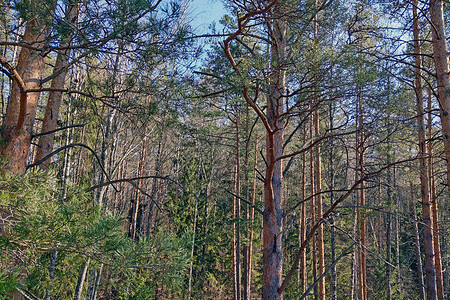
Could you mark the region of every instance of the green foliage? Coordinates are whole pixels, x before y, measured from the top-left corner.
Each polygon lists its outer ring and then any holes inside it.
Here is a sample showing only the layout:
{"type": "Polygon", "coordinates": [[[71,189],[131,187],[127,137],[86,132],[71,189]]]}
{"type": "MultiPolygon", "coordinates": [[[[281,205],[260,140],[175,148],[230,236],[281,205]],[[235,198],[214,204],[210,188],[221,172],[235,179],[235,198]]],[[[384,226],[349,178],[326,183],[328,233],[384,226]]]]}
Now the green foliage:
{"type": "Polygon", "coordinates": [[[1,274],[1,292],[6,293],[12,290],[18,285],[40,297],[44,296],[50,284],[53,286],[55,298],[66,299],[72,295],[77,276],[76,266],[81,266],[88,257],[97,265],[102,264],[108,266],[112,272],[123,279],[113,284],[123,299],[143,299],[144,295],[152,294],[155,286],[152,282],[161,280],[174,291],[178,290],[183,283],[182,279],[189,262],[189,252],[187,248],[190,240],[190,234],[182,234],[178,237],[163,229],[158,230],[152,239],[130,240],[122,230],[123,220],[109,215],[101,214],[99,208],[93,205],[89,194],[72,192],[64,199],[59,199],[58,183],[54,174],[34,171],[26,173],[23,177],[10,178],[3,174],[0,183],[0,202],[3,213],[7,220],[0,241],[2,252],[0,260],[2,266],[12,270],[1,274]],[[57,263],[56,276],[53,282],[49,281],[50,256],[53,251],[59,252],[57,263]]]}
{"type": "Polygon", "coordinates": [[[2,273],[0,273],[0,299],[9,299],[15,289],[16,288],[18,279],[17,280],[18,274],[13,272],[5,273],[4,274],[2,270],[2,273]]]}

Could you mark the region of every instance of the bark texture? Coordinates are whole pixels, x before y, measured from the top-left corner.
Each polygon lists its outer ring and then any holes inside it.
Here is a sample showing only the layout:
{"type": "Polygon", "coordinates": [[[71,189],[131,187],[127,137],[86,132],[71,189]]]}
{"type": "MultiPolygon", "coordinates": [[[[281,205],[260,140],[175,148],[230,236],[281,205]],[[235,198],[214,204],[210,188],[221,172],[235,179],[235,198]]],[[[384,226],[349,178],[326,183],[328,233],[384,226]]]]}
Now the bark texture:
{"type": "MultiPolygon", "coordinates": [[[[432,36],[435,67],[436,68],[437,82],[438,97],[443,136],[444,140],[444,148],[447,165],[447,183],[448,197],[450,197],[450,111],[450,70],[448,56],[448,49],[443,12],[443,5],[444,1],[440,0],[430,0],[430,7],[432,27],[432,36]]],[[[442,268],[440,249],[439,235],[435,234],[434,240],[435,244],[436,264],[436,275],[437,293],[438,299],[444,299],[444,292],[442,268]]],[[[435,223],[433,223],[434,229],[438,231],[438,226],[437,203],[433,203],[435,210],[435,216],[433,216],[435,223]]]]}
{"type": "MultiPolygon", "coordinates": [[[[264,191],[263,237],[263,284],[262,297],[264,300],[275,299],[283,299],[282,294],[279,294],[279,290],[282,280],[282,232],[283,228],[282,224],[283,216],[282,205],[283,189],[282,184],[283,180],[282,176],[282,161],[277,159],[283,155],[283,142],[284,120],[279,117],[284,111],[285,77],[284,62],[286,46],[285,36],[286,34],[286,28],[285,21],[280,17],[275,14],[275,18],[272,25],[273,35],[273,41],[271,45],[269,94],[267,96],[267,118],[271,131],[266,131],[266,158],[267,164],[264,191]]],[[[274,10],[281,14],[281,5],[275,5],[274,10]]]]}
{"type": "MultiPolygon", "coordinates": [[[[59,115],[62,96],[62,92],[58,91],[64,89],[65,80],[67,72],[67,68],[65,68],[68,62],[70,54],[70,49],[66,49],[58,53],[55,64],[54,70],[54,74],[59,73],[52,81],[51,85],[51,89],[56,91],[50,91],[41,130],[41,133],[51,132],[56,129],[59,115]]],[[[53,150],[54,139],[55,133],[50,133],[40,137],[36,153],[35,162],[38,162],[51,153],[53,150]]],[[[74,26],[77,20],[79,7],[78,3],[69,1],[66,11],[66,22],[74,26]]],[[[71,45],[71,41],[75,32],[73,31],[69,35],[62,39],[60,45],[62,47],[66,47],[71,45]]],[[[40,169],[47,169],[51,161],[50,158],[40,164],[40,169]]]]}
{"type": "MultiPolygon", "coordinates": [[[[11,92],[4,122],[4,130],[2,138],[7,142],[0,149],[0,155],[7,159],[5,169],[13,174],[19,174],[24,172],[31,142],[31,134],[35,119],[40,93],[36,91],[30,92],[23,91],[18,80],[13,80],[11,88],[11,92]],[[26,93],[26,97],[22,94],[26,93]]],[[[44,70],[44,65],[45,51],[39,51],[44,49],[49,34],[54,8],[54,6],[49,8],[44,17],[38,13],[31,15],[27,21],[23,39],[23,43],[34,46],[33,48],[23,47],[20,52],[17,67],[17,72],[25,86],[26,90],[36,90],[40,88],[44,70]]],[[[37,11],[41,1],[31,1],[30,5],[37,11]]]]}
{"type": "MultiPolygon", "coordinates": [[[[421,68],[422,64],[421,59],[420,38],[419,31],[417,7],[417,1],[415,0],[413,7],[413,13],[414,17],[413,24],[415,63],[415,82],[416,102],[419,146],[420,166],[420,178],[423,216],[424,228],[425,261],[426,277],[426,285],[427,299],[436,299],[437,294],[436,287],[436,279],[434,255],[433,235],[433,231],[431,211],[431,207],[428,172],[426,157],[425,131],[424,116],[423,95],[421,79],[421,68]]],[[[435,31],[433,34],[433,40],[435,40],[435,31]]],[[[443,124],[444,129],[444,120],[442,120],[443,124]]]]}

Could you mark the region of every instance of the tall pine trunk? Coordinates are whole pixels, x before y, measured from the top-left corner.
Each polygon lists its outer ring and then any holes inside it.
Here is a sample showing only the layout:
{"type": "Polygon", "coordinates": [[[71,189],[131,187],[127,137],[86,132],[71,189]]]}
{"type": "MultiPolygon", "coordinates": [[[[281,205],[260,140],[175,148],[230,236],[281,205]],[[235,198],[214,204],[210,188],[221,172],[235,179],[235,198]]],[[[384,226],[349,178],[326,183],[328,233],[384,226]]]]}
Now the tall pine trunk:
{"type": "Polygon", "coordinates": [[[442,259],[440,241],[439,217],[438,202],[438,198],[436,194],[435,178],[434,174],[433,161],[432,131],[432,115],[431,108],[432,110],[431,99],[431,93],[429,90],[428,95],[428,101],[427,105],[428,115],[428,138],[429,140],[427,145],[428,157],[428,174],[430,186],[430,200],[432,204],[432,208],[433,237],[435,256],[436,278],[437,291],[439,300],[443,300],[445,294],[444,287],[442,259]]]}
{"type": "Polygon", "coordinates": [[[279,292],[282,280],[282,235],[283,229],[282,222],[283,218],[282,203],[283,192],[282,159],[277,159],[283,155],[283,135],[285,123],[284,119],[280,118],[284,111],[285,87],[285,68],[284,64],[286,47],[286,26],[280,2],[278,2],[274,7],[275,14],[271,26],[273,34],[273,41],[270,45],[270,63],[269,93],[267,96],[267,108],[266,112],[267,120],[270,130],[266,130],[266,160],[267,162],[264,191],[263,236],[263,281],[262,296],[263,300],[281,299],[284,297],[279,292]]]}
{"type": "MultiPolygon", "coordinates": [[[[315,146],[315,177],[316,187],[315,191],[317,195],[316,199],[317,205],[317,222],[320,222],[323,211],[323,204],[321,192],[322,192],[321,167],[322,166],[321,159],[321,155],[320,146],[315,146]]],[[[318,229],[317,243],[318,251],[318,272],[319,276],[325,272],[324,243],[324,236],[323,225],[320,225],[318,229]]],[[[318,137],[320,136],[320,124],[319,113],[317,109],[314,113],[314,126],[315,136],[318,137]]],[[[325,290],[325,277],[320,280],[318,288],[319,296],[318,294],[320,300],[325,300],[326,293],[325,290]]]]}
{"type": "Polygon", "coordinates": [[[426,158],[425,130],[424,117],[423,95],[421,77],[421,69],[422,65],[421,56],[418,13],[417,12],[417,0],[414,0],[413,7],[413,13],[414,17],[413,22],[414,46],[415,62],[415,82],[416,104],[418,131],[420,166],[420,180],[423,218],[424,226],[425,263],[426,274],[427,298],[430,299],[436,299],[436,280],[433,243],[433,229],[431,215],[431,206],[429,186],[428,169],[426,158]]]}
{"type": "MultiPolygon", "coordinates": [[[[314,196],[316,189],[315,184],[314,159],[314,152],[312,148],[310,151],[310,191],[311,195],[310,214],[311,224],[315,224],[317,222],[316,217],[316,197],[314,196]]],[[[317,239],[315,234],[311,240],[312,265],[312,271],[313,281],[314,283],[317,279],[317,239]]],[[[319,296],[318,285],[314,285],[314,299],[317,300],[319,296]]],[[[314,120],[311,118],[310,127],[310,137],[313,137],[314,120]]]]}
{"type": "Polygon", "coordinates": [[[430,0],[429,5],[430,5],[431,21],[432,24],[431,29],[432,33],[433,55],[436,70],[437,80],[437,85],[438,97],[442,127],[442,131],[444,140],[444,148],[447,165],[447,189],[450,196],[450,91],[450,76],[449,78],[450,70],[448,59],[448,48],[445,29],[445,24],[443,12],[444,0],[430,0]]]}
{"type": "MultiPolygon", "coordinates": [[[[51,89],[46,107],[41,130],[42,135],[39,141],[36,153],[35,162],[37,162],[41,160],[51,153],[53,150],[54,139],[55,133],[49,133],[57,128],[57,123],[59,115],[62,97],[62,92],[58,90],[64,89],[65,81],[67,70],[66,66],[68,62],[70,54],[70,47],[65,50],[59,52],[57,56],[53,73],[55,74],[61,72],[51,81],[51,89]]],[[[66,22],[74,28],[78,16],[79,4],[74,1],[69,1],[66,11],[65,23],[66,22]]],[[[75,29],[73,28],[71,32],[61,40],[60,45],[62,48],[70,46],[75,29]]],[[[52,160],[48,159],[40,163],[40,168],[46,170],[52,160]]]]}
{"type": "Polygon", "coordinates": [[[241,274],[240,235],[240,198],[240,149],[239,126],[240,119],[239,116],[239,112],[237,112],[236,121],[236,126],[235,163],[234,186],[233,209],[233,263],[234,299],[239,300],[241,296],[241,274]]]}

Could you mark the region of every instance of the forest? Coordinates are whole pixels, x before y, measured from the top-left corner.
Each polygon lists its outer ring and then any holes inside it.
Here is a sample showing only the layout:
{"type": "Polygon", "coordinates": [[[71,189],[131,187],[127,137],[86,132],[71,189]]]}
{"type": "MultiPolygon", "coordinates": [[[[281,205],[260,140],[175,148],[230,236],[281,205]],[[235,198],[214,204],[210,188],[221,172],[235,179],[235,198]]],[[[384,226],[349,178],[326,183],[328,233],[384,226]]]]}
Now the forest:
{"type": "Polygon", "coordinates": [[[201,15],[193,11],[198,0],[0,0],[0,299],[231,299],[236,300],[265,299],[361,299],[448,299],[450,258],[450,73],[449,30],[450,4],[443,0],[221,0],[226,13],[204,30],[198,30],[201,15]]]}

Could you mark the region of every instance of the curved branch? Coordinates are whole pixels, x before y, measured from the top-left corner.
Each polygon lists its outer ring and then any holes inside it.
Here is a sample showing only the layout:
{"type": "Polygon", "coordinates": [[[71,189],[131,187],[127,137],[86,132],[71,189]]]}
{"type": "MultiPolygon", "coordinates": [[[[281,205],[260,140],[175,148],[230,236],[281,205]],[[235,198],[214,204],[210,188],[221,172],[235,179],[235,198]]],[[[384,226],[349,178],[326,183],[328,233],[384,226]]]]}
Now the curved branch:
{"type": "Polygon", "coordinates": [[[7,60],[4,56],[0,55],[0,64],[8,71],[10,75],[13,79],[18,85],[20,92],[20,97],[19,101],[20,104],[18,120],[16,128],[17,131],[21,130],[24,124],[25,116],[26,115],[27,97],[26,86],[21,77],[15,69],[7,60]]]}
{"type": "MultiPolygon", "coordinates": [[[[251,17],[261,14],[263,14],[272,8],[279,0],[273,0],[266,8],[249,12],[243,16],[238,19],[238,29],[233,33],[228,36],[224,41],[224,52],[232,67],[234,69],[238,76],[243,77],[242,73],[239,68],[230,50],[230,42],[238,37],[242,32],[246,23],[248,22],[251,17]]],[[[248,88],[244,83],[243,92],[243,96],[246,101],[254,110],[261,119],[266,129],[270,133],[274,133],[266,117],[262,111],[256,103],[258,92],[258,88],[256,91],[256,95],[254,100],[251,99],[248,94],[248,88]]]]}
{"type": "Polygon", "coordinates": [[[74,124],[76,125],[71,125],[58,128],[50,131],[38,133],[36,134],[32,134],[31,137],[32,139],[35,138],[46,135],[55,133],[56,132],[72,128],[80,127],[84,127],[85,124],[74,124]]]}
{"type": "MultiPolygon", "coordinates": [[[[91,152],[95,157],[102,171],[105,175],[109,183],[111,180],[108,174],[104,168],[102,164],[100,159],[93,149],[86,145],[82,143],[72,143],[59,148],[56,150],[52,152],[40,160],[34,163],[27,166],[26,169],[27,170],[36,166],[37,166],[53,156],[62,151],[69,148],[78,147],[76,146],[85,148],[91,152]]],[[[116,187],[112,185],[115,190],[118,191],[116,187]]]]}
{"type": "Polygon", "coordinates": [[[124,182],[131,182],[137,180],[148,179],[152,178],[157,179],[161,179],[166,180],[170,177],[168,176],[154,176],[150,175],[148,176],[137,177],[129,178],[124,178],[110,181],[100,184],[90,187],[85,190],[85,192],[89,192],[102,187],[112,184],[124,182]]]}
{"type": "Polygon", "coordinates": [[[309,144],[308,146],[301,149],[292,153],[277,157],[275,161],[276,161],[292,157],[302,153],[311,149],[315,146],[321,142],[326,139],[352,134],[357,132],[357,130],[353,130],[355,131],[346,132],[330,135],[325,135],[317,139],[309,144]]]}

